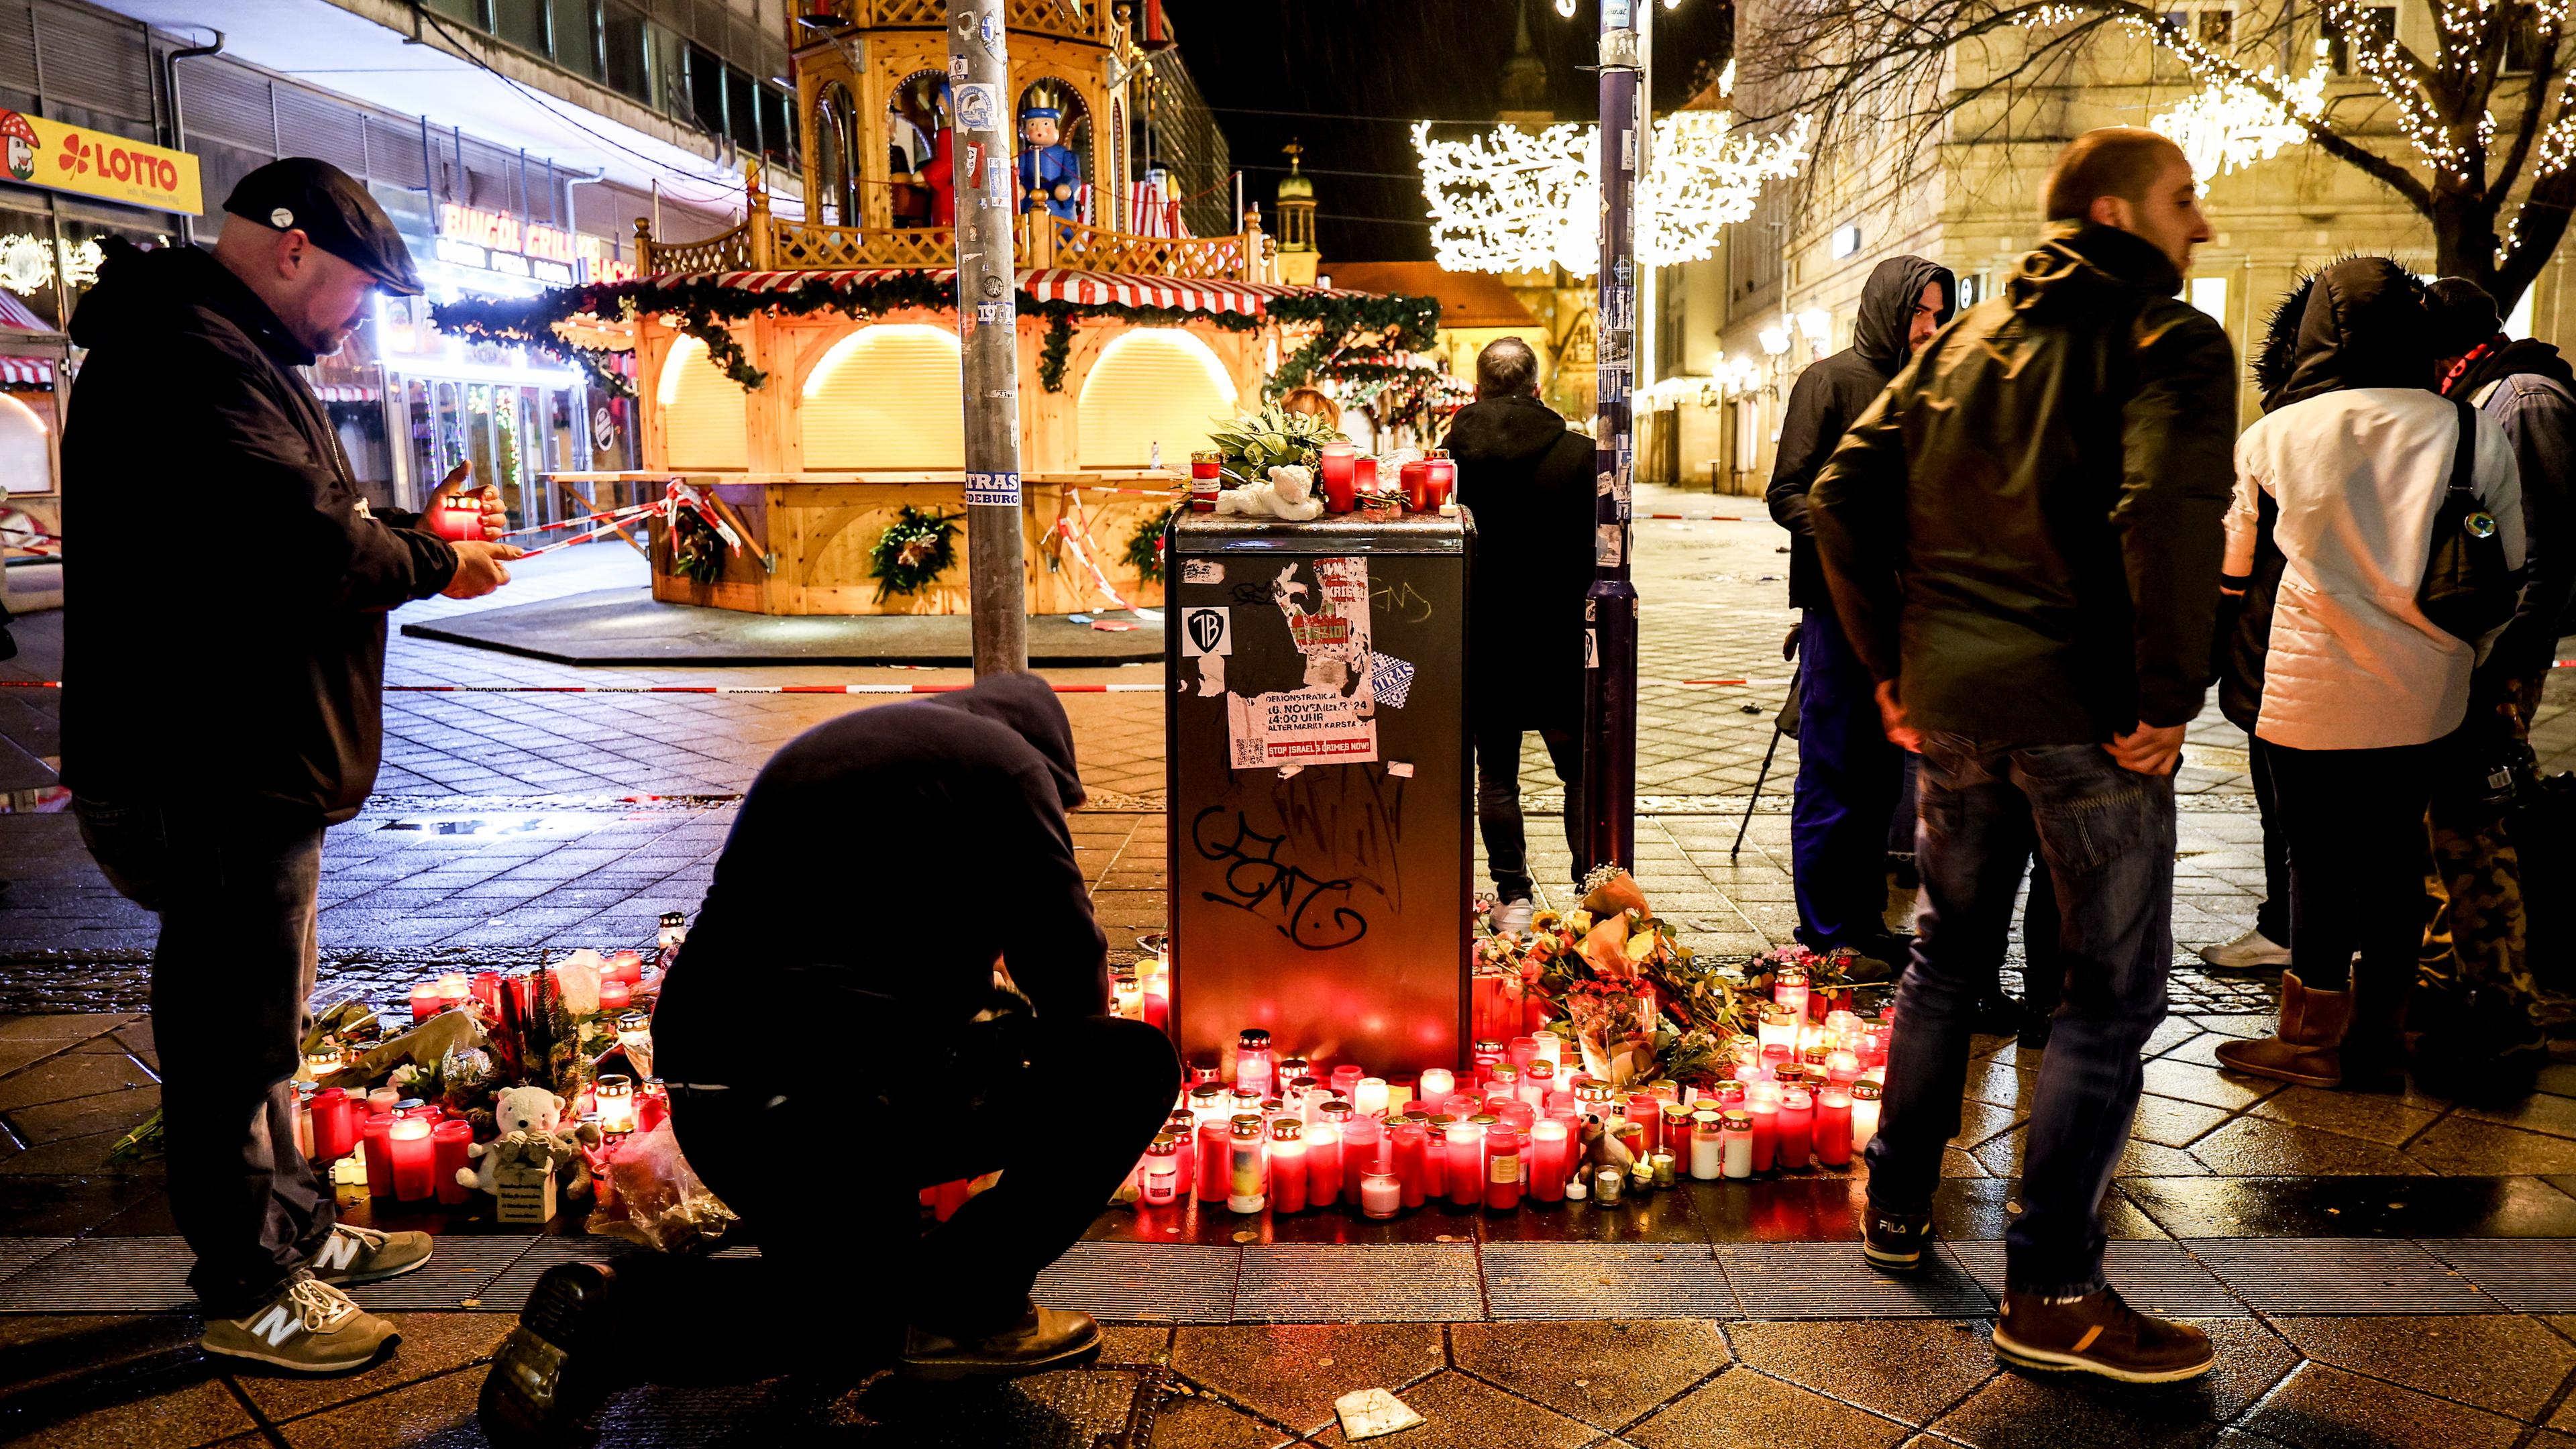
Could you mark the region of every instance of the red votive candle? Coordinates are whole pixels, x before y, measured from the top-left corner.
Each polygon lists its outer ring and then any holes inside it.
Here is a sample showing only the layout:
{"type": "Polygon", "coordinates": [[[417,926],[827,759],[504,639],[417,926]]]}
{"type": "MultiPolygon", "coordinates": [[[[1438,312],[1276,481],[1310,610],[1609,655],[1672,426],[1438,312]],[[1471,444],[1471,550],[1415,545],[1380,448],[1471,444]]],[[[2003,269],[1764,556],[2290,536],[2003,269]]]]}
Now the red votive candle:
{"type": "Polygon", "coordinates": [[[1201,1120],[1195,1125],[1194,1196],[1202,1203],[1222,1202],[1228,1194],[1231,1149],[1230,1124],[1221,1116],[1201,1120]]]}
{"type": "Polygon", "coordinates": [[[1197,451],[1192,454],[1190,505],[1193,512],[1214,512],[1223,486],[1222,473],[1223,453],[1216,451],[1197,451]]]}
{"type": "Polygon", "coordinates": [[[1568,1170],[1569,1140],[1565,1124],[1554,1118],[1536,1123],[1531,1130],[1531,1160],[1529,1164],[1529,1192],[1537,1201],[1550,1203],[1562,1201],[1568,1170]]]}
{"type": "Polygon", "coordinates": [[[1778,1113],[1777,1129],[1778,1135],[1777,1156],[1782,1169],[1806,1169],[1812,1156],[1815,1115],[1813,1097],[1802,1087],[1792,1087],[1783,1093],[1778,1113]]]}
{"type": "Polygon", "coordinates": [[[1275,1060],[1269,1031],[1250,1027],[1239,1032],[1234,1075],[1236,1089],[1252,1091],[1256,1100],[1269,1096],[1275,1088],[1275,1060]]]}
{"type": "Polygon", "coordinates": [[[417,984],[410,990],[410,1006],[413,1022],[418,1023],[424,1021],[444,1008],[448,1003],[436,982],[417,984]]]}
{"type": "Polygon", "coordinates": [[[1493,1105],[1493,1113],[1507,1126],[1517,1134],[1526,1135],[1539,1116],[1537,1110],[1525,1101],[1515,1099],[1493,1105]]]}
{"type": "Polygon", "coordinates": [[[1368,1173],[1387,1170],[1382,1160],[1384,1149],[1384,1125],[1378,1119],[1354,1114],[1342,1128],[1344,1175],[1342,1189],[1345,1195],[1356,1201],[1361,1177],[1368,1173]]]}
{"type": "Polygon", "coordinates": [[[1852,1098],[1840,1083],[1822,1087],[1815,1095],[1813,1136],[1816,1161],[1829,1166],[1847,1166],[1852,1154],[1852,1098]]]}
{"type": "Polygon", "coordinates": [[[1484,1038],[1474,1042],[1471,1057],[1471,1085],[1481,1086],[1487,1078],[1491,1068],[1504,1058],[1505,1050],[1504,1043],[1499,1038],[1484,1038]]]}
{"type": "Polygon", "coordinates": [[[1657,1099],[1642,1092],[1628,1097],[1618,1116],[1638,1127],[1642,1143],[1649,1152],[1662,1149],[1661,1102],[1657,1099]]]}
{"type": "Polygon", "coordinates": [[[1434,1114],[1425,1122],[1426,1136],[1423,1169],[1423,1189],[1426,1199],[1437,1199],[1447,1195],[1448,1131],[1457,1119],[1444,1114],[1434,1114]]]}
{"type": "Polygon", "coordinates": [[[344,1089],[329,1087],[318,1090],[311,1099],[316,1165],[325,1165],[354,1151],[357,1135],[356,1112],[344,1089]]]}
{"type": "Polygon", "coordinates": [[[1446,449],[1434,449],[1428,451],[1425,461],[1427,471],[1426,486],[1426,505],[1428,510],[1435,510],[1449,502],[1454,494],[1456,478],[1456,466],[1446,449]]]}
{"type": "Polygon", "coordinates": [[[1195,1181],[1193,1170],[1197,1118],[1186,1109],[1174,1111],[1167,1119],[1161,1132],[1174,1138],[1174,1196],[1195,1195],[1195,1181]]]}
{"type": "Polygon", "coordinates": [[[1474,1121],[1459,1121],[1449,1125],[1446,1142],[1446,1174],[1450,1200],[1453,1205],[1464,1208],[1477,1206],[1482,1200],[1484,1190],[1483,1125],[1474,1121]]]}
{"type": "Polygon", "coordinates": [[[631,987],[626,981],[603,977],[598,986],[598,1007],[601,1012],[621,1011],[627,1008],[631,1001],[631,987]]]}
{"type": "Polygon", "coordinates": [[[401,1112],[389,1122],[386,1137],[395,1197],[401,1201],[419,1201],[433,1197],[435,1190],[433,1179],[435,1151],[431,1138],[433,1124],[424,1116],[401,1112]]]}
{"type": "Polygon", "coordinates": [[[1338,514],[1350,512],[1355,503],[1356,491],[1354,476],[1358,451],[1357,446],[1346,442],[1329,442],[1321,445],[1319,461],[1320,481],[1327,511],[1338,514]]]}
{"type": "Polygon", "coordinates": [[[387,1138],[387,1130],[393,1120],[392,1112],[371,1112],[365,1118],[361,1127],[361,1142],[370,1197],[392,1197],[396,1188],[387,1138]]]}
{"type": "Polygon", "coordinates": [[[1425,1159],[1427,1155],[1428,1131],[1424,1123],[1406,1120],[1390,1126],[1392,1170],[1399,1180],[1403,1205],[1407,1208],[1422,1207],[1426,1194],[1425,1159]]]}
{"type": "Polygon", "coordinates": [[[1752,1121],[1751,1171],[1759,1172],[1772,1169],[1777,1161],[1780,1093],[1775,1084],[1757,1083],[1748,1090],[1746,1110],[1752,1121]]]}
{"type": "Polygon", "coordinates": [[[1344,1064],[1334,1068],[1328,1077],[1335,1097],[1346,1102],[1355,1102],[1358,1084],[1366,1074],[1357,1064],[1344,1064]]]}
{"type": "Polygon", "coordinates": [[[1440,1113],[1456,1089],[1455,1075],[1446,1069],[1432,1068],[1421,1072],[1418,1081],[1419,1103],[1425,1111],[1435,1114],[1440,1113]]]}
{"type": "Polygon", "coordinates": [[[603,979],[615,979],[633,986],[641,983],[643,975],[643,963],[640,953],[631,949],[617,952],[609,959],[603,972],[603,979]]]}
{"type": "Polygon", "coordinates": [[[457,1180],[457,1173],[469,1166],[469,1158],[466,1149],[473,1139],[473,1129],[468,1122],[459,1119],[439,1122],[432,1131],[433,1159],[432,1167],[434,1194],[439,1203],[452,1206],[464,1204],[470,1200],[472,1190],[457,1180]]]}
{"type": "Polygon", "coordinates": [[[1340,1129],[1336,1121],[1324,1120],[1312,1124],[1306,1129],[1308,1186],[1307,1200],[1310,1205],[1318,1207],[1332,1206],[1339,1200],[1343,1175],[1340,1129]]]}
{"type": "Polygon", "coordinates": [[[1283,1117],[1271,1123],[1270,1164],[1271,1175],[1270,1206],[1274,1212],[1291,1213],[1303,1210],[1308,1197],[1309,1174],[1307,1163],[1309,1148],[1303,1138],[1304,1124],[1293,1117],[1283,1117]]]}
{"type": "Polygon", "coordinates": [[[1504,1130],[1487,1133],[1485,1145],[1485,1184],[1484,1205],[1490,1211],[1508,1211],[1518,1207],[1523,1191],[1523,1166],[1520,1135],[1515,1131],[1504,1130]]]}

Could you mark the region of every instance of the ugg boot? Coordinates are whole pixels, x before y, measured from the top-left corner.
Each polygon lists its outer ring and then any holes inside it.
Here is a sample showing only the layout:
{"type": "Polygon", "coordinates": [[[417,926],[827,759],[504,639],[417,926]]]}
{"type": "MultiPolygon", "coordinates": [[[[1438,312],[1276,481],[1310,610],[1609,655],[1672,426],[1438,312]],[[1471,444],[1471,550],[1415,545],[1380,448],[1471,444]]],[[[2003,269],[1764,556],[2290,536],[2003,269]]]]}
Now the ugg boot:
{"type": "Polygon", "coordinates": [[[2344,1090],[2378,1093],[2401,1093],[2406,1088],[2406,1028],[2409,1002],[2416,984],[2411,961],[2394,982],[2364,981],[2357,965],[2354,980],[2355,1003],[2352,1022],[2341,1055],[2341,1086],[2344,1090]]]}
{"type": "Polygon", "coordinates": [[[2332,1088],[2342,1083],[2341,1050],[2353,1019],[2354,993],[2316,990],[2305,987],[2294,973],[2284,972],[2279,1028],[2274,1037],[2257,1041],[2231,1041],[2218,1046],[2216,1054],[2223,1068],[2258,1076],[2305,1085],[2332,1088]]]}

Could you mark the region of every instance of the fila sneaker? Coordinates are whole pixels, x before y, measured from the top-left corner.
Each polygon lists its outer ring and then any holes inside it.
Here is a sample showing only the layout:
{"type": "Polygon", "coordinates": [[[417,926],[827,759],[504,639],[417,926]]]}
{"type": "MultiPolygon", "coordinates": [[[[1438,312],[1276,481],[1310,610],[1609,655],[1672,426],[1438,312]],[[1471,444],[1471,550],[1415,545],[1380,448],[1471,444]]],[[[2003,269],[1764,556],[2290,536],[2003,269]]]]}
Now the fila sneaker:
{"type": "Polygon", "coordinates": [[[336,1286],[345,1287],[375,1282],[406,1274],[427,1265],[435,1244],[430,1234],[416,1231],[385,1232],[338,1223],[307,1264],[314,1276],[336,1286]]]}
{"type": "Polygon", "coordinates": [[[400,1336],[392,1322],[367,1313],[334,1286],[311,1278],[299,1277],[289,1282],[274,1300],[245,1318],[209,1320],[201,1336],[201,1347],[210,1354],[256,1361],[292,1372],[312,1374],[344,1373],[364,1368],[400,1336]]]}
{"type": "Polygon", "coordinates": [[[1920,1268],[1933,1231],[1930,1217],[1893,1214],[1871,1206],[1865,1212],[1863,1250],[1868,1263],[1882,1271],[1905,1273],[1920,1268]]]}

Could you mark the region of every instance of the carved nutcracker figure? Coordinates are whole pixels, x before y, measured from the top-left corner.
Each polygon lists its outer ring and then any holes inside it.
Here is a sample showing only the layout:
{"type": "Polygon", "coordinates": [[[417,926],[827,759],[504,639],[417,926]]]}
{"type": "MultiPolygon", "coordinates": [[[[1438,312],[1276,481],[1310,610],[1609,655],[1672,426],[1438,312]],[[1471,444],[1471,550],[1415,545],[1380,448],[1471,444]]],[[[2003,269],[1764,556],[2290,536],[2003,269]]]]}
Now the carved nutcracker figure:
{"type": "Polygon", "coordinates": [[[1074,151],[1060,143],[1062,130],[1060,110],[1037,105],[1020,111],[1021,136],[1024,144],[1018,159],[1018,176],[1024,213],[1045,209],[1064,221],[1078,220],[1075,199],[1081,180],[1080,162],[1074,151]]]}

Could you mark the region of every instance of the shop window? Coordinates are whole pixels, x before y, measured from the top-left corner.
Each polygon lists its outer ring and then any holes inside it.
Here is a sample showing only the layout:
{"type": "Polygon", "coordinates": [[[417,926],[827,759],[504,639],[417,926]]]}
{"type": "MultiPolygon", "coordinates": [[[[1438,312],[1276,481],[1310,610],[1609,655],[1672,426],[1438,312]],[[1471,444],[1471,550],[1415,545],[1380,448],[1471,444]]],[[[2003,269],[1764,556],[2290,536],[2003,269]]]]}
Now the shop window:
{"type": "Polygon", "coordinates": [[[742,470],[748,463],[746,392],[711,361],[705,344],[694,337],[677,338],[661,366],[657,393],[663,420],[666,465],[678,469],[742,470]]]}
{"type": "Polygon", "coordinates": [[[787,95],[774,87],[760,86],[758,90],[763,154],[782,163],[792,163],[795,151],[795,128],[792,121],[792,103],[787,95]]]}
{"type": "Polygon", "coordinates": [[[879,324],[860,328],[835,343],[816,363],[803,385],[800,412],[805,467],[817,470],[898,469],[954,470],[963,468],[960,341],[951,329],[923,324],[879,324]]]}
{"type": "Polygon", "coordinates": [[[703,131],[719,137],[725,135],[725,70],[713,53],[695,45],[688,45],[685,50],[686,86],[692,119],[703,131]]]}
{"type": "Polygon", "coordinates": [[[601,6],[601,31],[605,81],[610,87],[635,100],[650,104],[653,98],[648,49],[650,26],[639,13],[610,0],[601,6]]]}
{"type": "Polygon", "coordinates": [[[759,123],[754,84],[748,74],[727,66],[723,71],[725,85],[727,133],[738,148],[756,154],[760,149],[759,123]]]}
{"type": "Polygon", "coordinates": [[[0,487],[10,494],[54,492],[52,452],[53,395],[42,393],[21,394],[10,391],[0,393],[0,487]]]}
{"type": "Polygon", "coordinates": [[[1078,412],[1079,450],[1082,466],[1092,468],[1142,467],[1158,453],[1168,467],[1185,462],[1190,452],[1207,447],[1210,429],[1235,411],[1238,390],[1226,369],[1204,339],[1178,328],[1142,328],[1125,331],[1104,347],[1082,383],[1078,412]]]}

